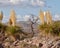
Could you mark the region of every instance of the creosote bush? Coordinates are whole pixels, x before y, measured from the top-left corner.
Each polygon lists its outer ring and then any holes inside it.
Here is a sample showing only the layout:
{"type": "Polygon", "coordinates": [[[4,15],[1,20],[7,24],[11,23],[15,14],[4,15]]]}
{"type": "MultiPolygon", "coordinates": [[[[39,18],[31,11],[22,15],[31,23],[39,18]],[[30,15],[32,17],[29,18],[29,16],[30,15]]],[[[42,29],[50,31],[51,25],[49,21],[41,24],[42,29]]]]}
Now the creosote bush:
{"type": "Polygon", "coordinates": [[[51,24],[46,24],[46,23],[43,25],[39,25],[39,29],[42,31],[43,31],[48,34],[49,33],[53,35],[55,35],[60,36],[60,21],[55,21],[51,24]]]}

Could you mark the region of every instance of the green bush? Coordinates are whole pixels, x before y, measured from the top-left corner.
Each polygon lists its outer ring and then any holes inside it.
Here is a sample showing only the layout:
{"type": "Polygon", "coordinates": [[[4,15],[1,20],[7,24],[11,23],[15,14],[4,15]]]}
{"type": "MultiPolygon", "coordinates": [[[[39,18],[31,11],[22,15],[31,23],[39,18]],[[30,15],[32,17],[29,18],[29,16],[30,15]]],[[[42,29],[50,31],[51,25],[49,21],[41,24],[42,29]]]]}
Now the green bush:
{"type": "Polygon", "coordinates": [[[7,32],[11,32],[9,33],[14,34],[16,31],[15,27],[11,26],[13,27],[7,27],[7,32]]]}
{"type": "Polygon", "coordinates": [[[45,33],[52,33],[50,34],[60,36],[60,22],[58,21],[56,21],[51,24],[47,25],[46,23],[43,25],[39,25],[39,29],[42,31],[45,31],[45,33]]]}
{"type": "Polygon", "coordinates": [[[6,28],[6,32],[11,34],[14,35],[14,34],[22,32],[22,29],[20,27],[16,26],[9,26],[6,28]]]}
{"type": "Polygon", "coordinates": [[[18,39],[19,40],[23,40],[25,37],[26,39],[25,34],[22,30],[21,27],[15,26],[8,26],[6,29],[6,34],[8,37],[11,36],[15,38],[15,40],[18,39]]]}

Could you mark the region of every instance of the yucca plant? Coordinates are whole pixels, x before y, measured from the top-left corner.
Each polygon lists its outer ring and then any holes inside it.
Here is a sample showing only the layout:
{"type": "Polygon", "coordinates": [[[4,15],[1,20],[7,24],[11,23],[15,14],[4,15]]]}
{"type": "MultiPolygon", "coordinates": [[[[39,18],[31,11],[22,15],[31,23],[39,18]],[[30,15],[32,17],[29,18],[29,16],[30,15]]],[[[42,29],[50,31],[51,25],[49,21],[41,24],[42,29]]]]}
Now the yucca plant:
{"type": "Polygon", "coordinates": [[[11,22],[9,24],[13,26],[16,26],[16,15],[14,10],[11,10],[9,22],[11,22]]]}
{"type": "Polygon", "coordinates": [[[52,17],[50,11],[46,11],[45,16],[46,16],[46,20],[47,24],[52,24],[52,17]]]}
{"type": "Polygon", "coordinates": [[[11,26],[9,27],[7,27],[7,32],[11,34],[14,34],[16,31],[15,27],[11,26]]]}
{"type": "Polygon", "coordinates": [[[45,30],[48,26],[45,22],[44,24],[39,25],[39,29],[41,30],[45,30]]]}
{"type": "Polygon", "coordinates": [[[44,22],[44,13],[41,9],[39,15],[39,17],[42,25],[43,23],[44,25],[45,20],[44,22]]]}
{"type": "Polygon", "coordinates": [[[15,35],[14,34],[22,32],[22,29],[20,27],[16,26],[8,26],[6,29],[7,33],[11,34],[15,35]]]}
{"type": "Polygon", "coordinates": [[[17,28],[20,30],[20,28],[19,28],[15,26],[8,26],[6,29],[6,33],[8,37],[11,36],[11,37],[15,42],[15,36],[14,35],[20,32],[17,32],[17,28]]]}
{"type": "Polygon", "coordinates": [[[21,28],[22,27],[14,26],[8,26],[6,29],[6,33],[9,38],[10,35],[12,39],[13,37],[13,41],[18,40],[16,39],[20,40],[24,40],[22,39],[26,38],[27,34],[26,36],[26,33],[23,32],[21,28]]]}
{"type": "Polygon", "coordinates": [[[40,25],[39,28],[41,31],[46,31],[44,32],[48,34],[49,33],[53,35],[60,36],[60,22],[56,21],[58,22],[55,21],[54,23],[47,25],[49,24],[40,25]]]}
{"type": "Polygon", "coordinates": [[[58,35],[59,37],[60,31],[60,22],[57,21],[56,23],[55,21],[52,27],[52,29],[53,29],[51,33],[55,35],[58,35]]]}

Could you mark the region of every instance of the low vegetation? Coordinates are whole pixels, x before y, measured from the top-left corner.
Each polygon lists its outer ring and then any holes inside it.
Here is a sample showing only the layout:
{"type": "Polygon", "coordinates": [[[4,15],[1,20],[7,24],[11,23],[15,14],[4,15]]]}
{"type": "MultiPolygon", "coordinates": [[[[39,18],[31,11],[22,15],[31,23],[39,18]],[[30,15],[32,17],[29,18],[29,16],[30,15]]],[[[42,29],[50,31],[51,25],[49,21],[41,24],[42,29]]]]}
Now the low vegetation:
{"type": "Polygon", "coordinates": [[[0,33],[4,34],[5,36],[12,39],[12,41],[14,41],[18,39],[18,40],[22,40],[27,37],[28,34],[22,31],[21,27],[17,26],[8,26],[1,23],[0,24],[0,33]]]}
{"type": "Polygon", "coordinates": [[[49,33],[53,35],[55,35],[60,36],[60,21],[55,21],[51,24],[46,24],[46,23],[43,25],[39,25],[39,29],[42,31],[43,31],[48,34],[49,33]]]}

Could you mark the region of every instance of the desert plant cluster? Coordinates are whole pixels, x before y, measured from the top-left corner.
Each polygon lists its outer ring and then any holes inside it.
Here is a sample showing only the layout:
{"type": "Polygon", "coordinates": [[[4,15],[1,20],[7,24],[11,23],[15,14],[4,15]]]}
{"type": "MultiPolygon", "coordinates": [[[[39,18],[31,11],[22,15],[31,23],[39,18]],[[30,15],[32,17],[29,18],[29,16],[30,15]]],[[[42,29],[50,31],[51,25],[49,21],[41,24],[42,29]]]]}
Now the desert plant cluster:
{"type": "Polygon", "coordinates": [[[44,24],[46,21],[47,24],[51,24],[52,22],[52,17],[50,11],[43,12],[45,11],[40,10],[40,15],[39,15],[41,23],[42,24],[44,24]]]}
{"type": "Polygon", "coordinates": [[[0,31],[3,35],[4,32],[4,36],[9,37],[13,40],[11,41],[16,41],[17,39],[20,40],[24,39],[26,34],[26,33],[23,32],[21,27],[16,25],[16,15],[14,10],[11,10],[10,17],[7,25],[3,23],[2,24],[3,16],[3,12],[0,12],[0,31]],[[22,34],[21,36],[19,35],[22,34]],[[22,36],[23,36],[23,37],[22,38],[22,36]],[[21,37],[21,38],[20,39],[20,37],[21,37]]]}
{"type": "Polygon", "coordinates": [[[23,29],[19,26],[16,24],[16,14],[14,10],[11,10],[10,14],[10,18],[9,19],[8,24],[4,24],[2,23],[3,17],[3,13],[1,10],[0,15],[0,48],[60,48],[60,21],[54,21],[52,20],[52,16],[50,12],[51,11],[42,12],[44,11],[40,10],[39,17],[41,23],[36,25],[38,25],[38,28],[35,29],[38,31],[34,31],[34,26],[32,25],[36,24],[36,22],[38,19],[39,18],[35,19],[34,18],[32,14],[32,21],[30,18],[30,23],[32,24],[30,24],[32,32],[30,33],[23,31],[23,29]],[[35,34],[35,32],[36,32],[36,33],[35,34]],[[46,35],[46,36],[45,37],[45,35],[46,35]],[[48,35],[49,35],[49,36],[48,37],[48,35]]]}
{"type": "Polygon", "coordinates": [[[52,18],[51,14],[48,10],[45,14],[46,15],[42,15],[45,13],[41,11],[40,14],[41,25],[40,23],[39,28],[42,32],[43,31],[48,34],[51,33],[49,34],[60,36],[60,21],[53,21],[52,18]],[[46,20],[43,19],[45,19],[44,16],[46,17],[46,20]],[[41,19],[41,17],[42,17],[42,18],[41,19]]]}

